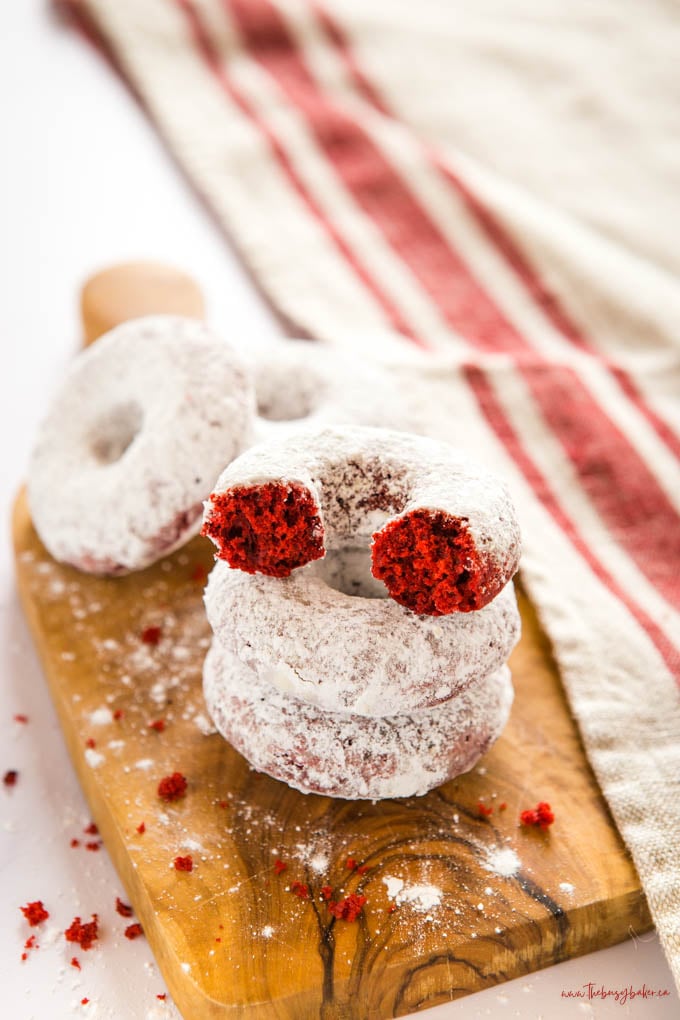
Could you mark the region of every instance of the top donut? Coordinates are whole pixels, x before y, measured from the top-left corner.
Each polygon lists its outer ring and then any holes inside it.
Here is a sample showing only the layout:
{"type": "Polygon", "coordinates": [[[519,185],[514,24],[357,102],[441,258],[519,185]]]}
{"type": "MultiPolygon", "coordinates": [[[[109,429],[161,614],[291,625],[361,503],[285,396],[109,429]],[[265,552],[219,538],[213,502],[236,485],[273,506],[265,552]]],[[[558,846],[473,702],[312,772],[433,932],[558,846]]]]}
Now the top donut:
{"type": "Polygon", "coordinates": [[[286,578],[293,570],[325,555],[325,550],[371,545],[372,574],[384,583],[392,599],[418,614],[437,615],[480,610],[499,593],[518,568],[521,537],[514,507],[504,482],[442,442],[389,430],[354,426],[304,430],[250,449],[226,467],[205,506],[203,532],[216,544],[218,557],[247,572],[286,578]]]}

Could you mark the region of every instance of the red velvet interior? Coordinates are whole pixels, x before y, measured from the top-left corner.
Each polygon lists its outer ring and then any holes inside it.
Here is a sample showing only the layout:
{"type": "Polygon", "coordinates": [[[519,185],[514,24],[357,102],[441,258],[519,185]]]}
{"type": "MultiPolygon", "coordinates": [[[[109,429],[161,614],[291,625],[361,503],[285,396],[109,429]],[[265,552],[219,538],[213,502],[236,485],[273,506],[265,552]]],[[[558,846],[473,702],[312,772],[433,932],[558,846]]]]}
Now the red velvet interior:
{"type": "Polygon", "coordinates": [[[480,558],[465,521],[450,516],[442,511],[419,509],[392,521],[374,535],[372,550],[372,574],[383,581],[393,599],[418,614],[446,615],[456,611],[467,612],[480,609],[494,598],[503,586],[503,579],[492,574],[480,558]]]}
{"type": "Polygon", "coordinates": [[[210,507],[202,532],[213,540],[218,548],[218,557],[227,561],[229,565],[249,573],[261,573],[276,577],[287,577],[292,570],[324,555],[323,528],[314,499],[306,488],[298,484],[272,482],[257,486],[237,488],[210,497],[210,507]]]}

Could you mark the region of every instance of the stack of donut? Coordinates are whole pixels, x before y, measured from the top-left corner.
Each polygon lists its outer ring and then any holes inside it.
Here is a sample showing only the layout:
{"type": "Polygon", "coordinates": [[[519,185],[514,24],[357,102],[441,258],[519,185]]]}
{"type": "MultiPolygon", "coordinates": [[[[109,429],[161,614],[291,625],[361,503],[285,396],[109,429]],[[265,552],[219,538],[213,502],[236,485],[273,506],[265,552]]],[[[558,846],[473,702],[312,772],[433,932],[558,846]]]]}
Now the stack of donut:
{"type": "Polygon", "coordinates": [[[470,769],[504,729],[514,695],[506,659],[519,638],[520,622],[511,579],[518,566],[520,538],[514,509],[504,484],[447,445],[405,433],[358,426],[300,430],[251,448],[226,467],[206,504],[203,531],[216,544],[218,561],[208,580],[205,603],[214,638],[204,666],[204,694],[217,729],[256,768],[300,790],[351,799],[417,796],[470,769]]]}
{"type": "Polygon", "coordinates": [[[95,574],[115,575],[142,569],[184,543],[201,528],[216,543],[218,559],[206,589],[206,607],[215,637],[203,670],[206,701],[219,731],[257,768],[304,792],[373,799],[421,794],[472,767],[503,729],[514,696],[506,660],[518,638],[520,623],[511,580],[519,559],[519,532],[512,504],[503,483],[444,444],[389,429],[324,423],[390,419],[395,402],[408,422],[407,400],[389,400],[377,371],[362,374],[330,352],[290,349],[266,361],[268,372],[253,375],[237,353],[200,321],[174,316],[153,316],[130,321],[109,332],[75,361],[49,408],[31,457],[28,493],[34,524],[54,558],[95,574]],[[227,463],[202,513],[204,500],[227,463]],[[251,447],[256,433],[270,438],[251,447]],[[290,419],[304,417],[312,429],[290,419]]]}

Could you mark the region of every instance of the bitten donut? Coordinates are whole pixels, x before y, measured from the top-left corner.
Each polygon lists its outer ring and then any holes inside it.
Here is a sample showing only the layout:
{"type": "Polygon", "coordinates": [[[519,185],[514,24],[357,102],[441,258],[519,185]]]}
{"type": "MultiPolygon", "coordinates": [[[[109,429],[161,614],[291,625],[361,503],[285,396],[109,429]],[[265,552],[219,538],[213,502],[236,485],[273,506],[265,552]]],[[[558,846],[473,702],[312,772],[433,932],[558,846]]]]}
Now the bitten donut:
{"type": "Polygon", "coordinates": [[[215,542],[219,557],[240,570],[283,578],[299,567],[324,555],[326,549],[361,546],[372,541],[372,574],[384,582],[392,599],[419,614],[438,615],[482,609],[499,593],[518,568],[520,537],[515,511],[504,483],[444,443],[406,433],[357,426],[304,430],[252,448],[225,469],[206,504],[203,532],[215,542]]]}
{"type": "Polygon", "coordinates": [[[475,680],[463,694],[436,708],[409,715],[370,719],[360,716],[327,713],[278,691],[213,642],[204,665],[204,691],[207,707],[218,731],[244,756],[253,767],[305,793],[315,793],[348,799],[379,799],[420,795],[472,768],[500,734],[507,721],[514,696],[509,670],[505,665],[486,678],[475,680]]]}
{"type": "Polygon", "coordinates": [[[89,572],[113,575],[143,568],[180,545],[200,529],[202,505],[222,467],[249,444],[254,413],[254,393],[250,376],[238,355],[206,326],[195,320],[168,316],[140,318],[117,327],[78,356],[54,399],[40,429],[29,467],[28,495],[32,517],[43,543],[55,558],[89,572]]]}
{"type": "Polygon", "coordinates": [[[487,676],[505,662],[520,636],[520,619],[511,581],[489,605],[474,614],[456,613],[445,617],[417,616],[388,597],[383,585],[371,577],[369,550],[337,550],[281,579],[231,569],[225,562],[218,562],[210,574],[205,596],[208,620],[222,646],[277,689],[329,711],[372,716],[403,714],[444,702],[463,690],[474,678],[487,676]]]}

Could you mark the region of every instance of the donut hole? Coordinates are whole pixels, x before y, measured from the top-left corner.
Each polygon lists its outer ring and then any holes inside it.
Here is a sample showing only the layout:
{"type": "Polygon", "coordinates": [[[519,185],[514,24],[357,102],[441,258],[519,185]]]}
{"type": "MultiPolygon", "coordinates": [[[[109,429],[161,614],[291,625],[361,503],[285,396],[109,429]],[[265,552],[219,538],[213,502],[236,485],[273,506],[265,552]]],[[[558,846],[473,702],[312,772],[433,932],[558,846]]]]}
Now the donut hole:
{"type": "Polygon", "coordinates": [[[312,568],[317,576],[328,586],[349,596],[367,599],[385,599],[390,596],[385,584],[371,574],[371,556],[369,548],[345,548],[327,551],[325,557],[314,564],[312,568]]]}
{"type": "Polygon", "coordinates": [[[266,365],[255,379],[257,414],[266,421],[277,422],[296,421],[309,417],[318,405],[323,384],[321,380],[311,376],[308,370],[294,369],[289,366],[266,365]]]}
{"type": "Polygon", "coordinates": [[[97,421],[90,434],[90,451],[99,464],[106,465],[114,463],[122,458],[141,430],[144,416],[141,406],[133,401],[120,404],[109,410],[97,421]]]}

